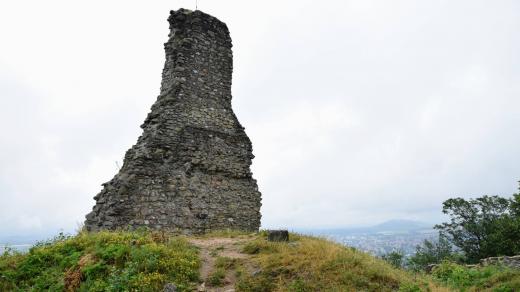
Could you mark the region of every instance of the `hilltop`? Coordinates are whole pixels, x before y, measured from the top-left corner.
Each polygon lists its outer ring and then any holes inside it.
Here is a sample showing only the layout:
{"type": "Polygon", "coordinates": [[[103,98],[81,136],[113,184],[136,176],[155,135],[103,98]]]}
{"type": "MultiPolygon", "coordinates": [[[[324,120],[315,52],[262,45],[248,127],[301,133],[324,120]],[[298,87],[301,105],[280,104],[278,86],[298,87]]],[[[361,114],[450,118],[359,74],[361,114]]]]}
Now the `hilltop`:
{"type": "MultiPolygon", "coordinates": [[[[102,232],[96,233],[82,232],[73,237],[61,236],[38,244],[25,254],[10,252],[0,256],[0,291],[51,290],[56,291],[252,291],[450,291],[441,287],[441,283],[449,284],[450,272],[460,268],[451,266],[442,268],[443,281],[435,281],[430,276],[410,273],[393,267],[384,261],[363,252],[319,238],[292,234],[289,242],[268,242],[264,233],[216,232],[202,236],[177,236],[159,232],[140,231],[130,232],[102,232]]],[[[508,271],[490,281],[480,281],[483,289],[491,291],[499,287],[520,287],[520,273],[508,271]],[[500,283],[511,282],[505,286],[500,283]]]]}

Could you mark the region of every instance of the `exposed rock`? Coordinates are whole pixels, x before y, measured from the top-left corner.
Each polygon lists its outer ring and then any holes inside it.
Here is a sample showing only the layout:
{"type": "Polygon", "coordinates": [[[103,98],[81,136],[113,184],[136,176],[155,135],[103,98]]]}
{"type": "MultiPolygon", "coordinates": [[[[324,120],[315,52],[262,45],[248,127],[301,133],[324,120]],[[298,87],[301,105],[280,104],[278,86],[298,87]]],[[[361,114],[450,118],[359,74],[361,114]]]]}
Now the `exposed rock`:
{"type": "Polygon", "coordinates": [[[439,264],[428,264],[425,269],[426,272],[429,273],[433,271],[438,265],[439,264]]]}
{"type": "Polygon", "coordinates": [[[170,24],[169,40],[165,44],[166,60],[162,75],[161,92],[142,126],[143,132],[136,143],[125,155],[123,166],[111,181],[103,184],[104,188],[95,198],[96,204],[91,212],[86,217],[85,228],[92,230],[145,227],[176,232],[197,233],[226,228],[257,231],[260,224],[261,195],[249,169],[253,158],[251,142],[231,108],[232,44],[227,26],[216,18],[201,12],[181,9],[177,11],[171,11],[168,20],[170,24]]]}
{"type": "Polygon", "coordinates": [[[480,260],[480,265],[484,266],[493,265],[503,265],[512,268],[520,269],[520,255],[515,255],[517,256],[509,256],[495,257],[491,257],[483,259],[480,260]]]}
{"type": "MultiPolygon", "coordinates": [[[[515,256],[511,256],[491,257],[485,258],[480,260],[479,264],[468,264],[464,267],[471,268],[476,268],[483,267],[491,265],[499,265],[507,267],[516,269],[520,269],[520,254],[515,256]]],[[[426,272],[431,272],[440,265],[438,264],[429,264],[426,269],[426,272]]]]}
{"type": "Polygon", "coordinates": [[[289,240],[289,234],[287,230],[268,230],[268,241],[274,241],[278,242],[287,241],[289,240]]]}
{"type": "Polygon", "coordinates": [[[163,292],[176,292],[177,290],[177,289],[176,285],[175,285],[171,283],[167,283],[164,287],[163,292]]]}

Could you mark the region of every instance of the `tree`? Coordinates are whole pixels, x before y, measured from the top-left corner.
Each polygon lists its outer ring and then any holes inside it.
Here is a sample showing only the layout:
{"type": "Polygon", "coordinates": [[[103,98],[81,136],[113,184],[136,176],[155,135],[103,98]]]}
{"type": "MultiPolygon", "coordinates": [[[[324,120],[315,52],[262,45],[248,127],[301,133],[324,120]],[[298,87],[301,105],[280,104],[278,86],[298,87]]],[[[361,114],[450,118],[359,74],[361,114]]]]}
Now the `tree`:
{"type": "Polygon", "coordinates": [[[506,255],[513,255],[520,252],[520,194],[516,194],[511,198],[505,198],[497,196],[484,196],[479,198],[467,200],[460,198],[449,199],[443,203],[443,213],[450,217],[450,222],[440,224],[435,226],[447,240],[464,252],[466,258],[468,263],[476,263],[481,259],[486,257],[506,255]]]}
{"type": "Polygon", "coordinates": [[[459,253],[454,252],[453,246],[448,239],[444,236],[440,235],[437,241],[424,240],[422,244],[416,247],[416,253],[410,257],[408,263],[410,268],[414,270],[424,270],[431,264],[438,264],[445,260],[454,261],[456,262],[461,261],[462,257],[459,253]]]}
{"type": "Polygon", "coordinates": [[[382,255],[382,259],[384,260],[393,266],[397,268],[401,268],[404,267],[404,255],[403,251],[399,250],[396,250],[386,254],[382,255]]]}

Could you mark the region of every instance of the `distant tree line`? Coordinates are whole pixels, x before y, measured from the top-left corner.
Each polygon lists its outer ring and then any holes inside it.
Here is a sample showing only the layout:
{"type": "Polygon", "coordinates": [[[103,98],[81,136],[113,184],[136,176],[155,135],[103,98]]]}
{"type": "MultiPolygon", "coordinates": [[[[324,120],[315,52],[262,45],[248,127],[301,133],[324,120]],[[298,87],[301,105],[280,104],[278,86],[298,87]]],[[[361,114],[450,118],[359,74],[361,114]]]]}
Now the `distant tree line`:
{"type": "Polygon", "coordinates": [[[435,226],[439,233],[438,240],[425,240],[421,245],[417,246],[415,255],[405,260],[402,252],[397,251],[384,255],[383,259],[398,267],[406,267],[416,270],[424,269],[431,264],[437,264],[445,260],[467,264],[478,263],[480,259],[498,256],[508,256],[520,254],[520,193],[508,198],[497,196],[484,196],[473,199],[454,198],[446,200],[443,204],[442,212],[449,216],[449,221],[435,226]]]}

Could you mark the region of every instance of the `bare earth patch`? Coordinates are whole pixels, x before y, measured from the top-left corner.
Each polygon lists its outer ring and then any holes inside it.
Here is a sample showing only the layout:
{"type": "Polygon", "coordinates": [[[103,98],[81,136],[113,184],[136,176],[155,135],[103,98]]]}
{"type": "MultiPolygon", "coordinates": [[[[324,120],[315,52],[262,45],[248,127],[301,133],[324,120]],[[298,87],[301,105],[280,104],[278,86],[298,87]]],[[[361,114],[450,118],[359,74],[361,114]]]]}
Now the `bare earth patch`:
{"type": "Polygon", "coordinates": [[[224,257],[239,260],[246,260],[251,256],[241,252],[242,248],[251,238],[245,237],[237,237],[233,238],[223,237],[217,237],[215,238],[201,238],[189,239],[189,242],[199,248],[201,261],[200,275],[203,282],[199,287],[199,291],[218,292],[231,292],[236,290],[234,289],[236,281],[235,271],[231,269],[227,271],[225,277],[222,282],[223,285],[219,287],[208,287],[209,282],[208,279],[215,269],[215,262],[217,257],[224,257]]]}

